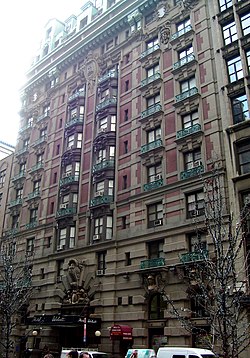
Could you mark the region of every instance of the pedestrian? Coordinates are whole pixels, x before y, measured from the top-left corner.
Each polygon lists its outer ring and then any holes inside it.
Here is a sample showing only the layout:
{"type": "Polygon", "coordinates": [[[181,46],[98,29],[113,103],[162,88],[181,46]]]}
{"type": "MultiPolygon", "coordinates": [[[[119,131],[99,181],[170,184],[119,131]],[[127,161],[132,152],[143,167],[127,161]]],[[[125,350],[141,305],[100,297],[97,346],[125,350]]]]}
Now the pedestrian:
{"type": "Polygon", "coordinates": [[[67,356],[69,358],[78,358],[78,352],[76,351],[70,351],[67,356]]]}

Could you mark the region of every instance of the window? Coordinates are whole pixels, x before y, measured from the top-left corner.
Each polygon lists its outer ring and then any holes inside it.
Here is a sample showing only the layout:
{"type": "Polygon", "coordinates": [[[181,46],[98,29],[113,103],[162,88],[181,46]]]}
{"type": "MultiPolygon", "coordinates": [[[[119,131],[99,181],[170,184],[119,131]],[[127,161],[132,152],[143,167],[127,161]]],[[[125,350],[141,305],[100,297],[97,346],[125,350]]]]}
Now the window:
{"type": "Polygon", "coordinates": [[[183,116],[182,117],[182,125],[183,129],[189,128],[199,123],[198,111],[194,111],[194,112],[187,114],[183,116]]]}
{"type": "Polygon", "coordinates": [[[100,118],[99,125],[99,130],[100,132],[108,130],[107,129],[107,124],[108,118],[106,117],[101,119],[100,118]]]}
{"type": "Polygon", "coordinates": [[[101,252],[97,253],[97,267],[98,271],[102,271],[100,272],[105,273],[106,267],[106,251],[101,252]]]}
{"type": "Polygon", "coordinates": [[[72,165],[70,164],[68,165],[66,165],[65,170],[65,176],[71,176],[72,174],[72,165]]]}
{"type": "Polygon", "coordinates": [[[161,139],[161,127],[157,127],[159,128],[154,128],[154,129],[147,132],[147,143],[150,143],[155,141],[159,139],[161,139]]]}
{"type": "Polygon", "coordinates": [[[29,143],[29,139],[25,139],[23,142],[23,147],[24,149],[28,149],[29,143]]]}
{"type": "Polygon", "coordinates": [[[114,190],[114,180],[112,179],[110,180],[108,180],[108,195],[109,195],[113,196],[114,190]]]}
{"type": "Polygon", "coordinates": [[[128,113],[129,113],[127,108],[126,110],[125,108],[124,113],[124,123],[126,120],[127,122],[129,118],[128,113]]]}
{"type": "Polygon", "coordinates": [[[250,51],[249,49],[246,53],[247,64],[248,68],[248,72],[250,73],[250,51]]]}
{"type": "Polygon", "coordinates": [[[33,123],[33,117],[29,117],[27,123],[29,127],[31,127],[33,123]]]}
{"type": "Polygon", "coordinates": [[[40,131],[40,138],[45,138],[47,134],[47,127],[46,127],[41,130],[40,131]]]}
{"type": "Polygon", "coordinates": [[[204,250],[207,250],[207,243],[205,237],[203,236],[198,232],[197,233],[193,233],[188,235],[188,240],[189,248],[190,252],[200,252],[204,250]]]}
{"type": "Polygon", "coordinates": [[[227,61],[227,66],[229,78],[230,83],[234,82],[242,78],[243,78],[243,73],[242,64],[240,56],[238,56],[234,58],[227,61]]]}
{"type": "Polygon", "coordinates": [[[160,95],[159,93],[155,95],[146,99],[146,103],[147,109],[148,109],[153,106],[155,106],[155,105],[160,103],[160,95]]]}
{"type": "Polygon", "coordinates": [[[152,227],[159,226],[163,224],[163,204],[161,203],[153,203],[155,204],[148,205],[148,227],[152,227]]]}
{"type": "Polygon", "coordinates": [[[0,208],[1,206],[2,199],[3,197],[3,193],[0,193],[0,208]]]}
{"type": "Polygon", "coordinates": [[[186,198],[187,204],[187,217],[190,218],[196,217],[199,216],[204,215],[205,211],[204,202],[204,193],[203,191],[199,191],[191,194],[188,194],[186,198]]]}
{"type": "Polygon", "coordinates": [[[125,91],[128,91],[129,89],[129,80],[126,80],[125,83],[125,91]]]}
{"type": "Polygon", "coordinates": [[[30,209],[30,223],[35,223],[37,222],[38,214],[38,209],[36,208],[34,209],[30,209]]]}
{"type": "Polygon", "coordinates": [[[84,119],[84,113],[85,109],[84,106],[80,106],[79,109],[79,119],[82,120],[84,119]]]}
{"type": "Polygon", "coordinates": [[[244,36],[245,36],[250,33],[250,13],[244,15],[240,18],[242,30],[244,36]]]}
{"type": "Polygon", "coordinates": [[[125,252],[125,266],[130,266],[132,263],[130,252],[125,252]]]}
{"type": "Polygon", "coordinates": [[[94,235],[98,235],[102,234],[103,230],[103,219],[102,217],[100,218],[96,218],[94,221],[94,235]]]}
{"type": "Polygon", "coordinates": [[[183,93],[190,90],[191,89],[197,86],[196,85],[195,77],[192,77],[187,80],[181,82],[180,85],[181,93],[183,93]]]}
{"type": "Polygon", "coordinates": [[[97,153],[97,163],[99,163],[105,160],[106,160],[106,149],[100,149],[97,153]]]}
{"type": "Polygon", "coordinates": [[[155,75],[157,73],[159,73],[159,63],[158,63],[153,66],[147,69],[146,70],[146,77],[148,78],[155,75]]]}
{"type": "Polygon", "coordinates": [[[148,245],[147,250],[148,248],[148,258],[151,259],[164,258],[163,246],[164,242],[161,240],[159,241],[149,242],[148,245]]]}
{"type": "Polygon", "coordinates": [[[34,250],[34,238],[29,238],[31,239],[27,239],[27,242],[26,251],[32,253],[34,250]]]}
{"type": "Polygon", "coordinates": [[[201,150],[200,148],[196,148],[198,149],[184,153],[184,170],[187,170],[192,169],[197,166],[200,166],[201,164],[201,150]]]}
{"type": "Polygon", "coordinates": [[[6,173],[6,169],[1,171],[0,172],[0,187],[3,187],[5,181],[6,173]]]}
{"type": "Polygon", "coordinates": [[[64,228],[59,230],[58,245],[57,249],[60,250],[64,249],[66,244],[66,238],[67,232],[67,228],[64,228]]]}
{"type": "Polygon", "coordinates": [[[40,192],[41,180],[36,180],[35,182],[34,180],[33,187],[33,191],[39,193],[40,192]]]}
{"type": "Polygon", "coordinates": [[[124,174],[123,179],[122,189],[126,189],[127,187],[127,175],[125,175],[124,174]]]}
{"type": "Polygon", "coordinates": [[[155,294],[150,296],[149,305],[149,319],[153,320],[153,319],[157,320],[158,319],[163,319],[164,317],[164,311],[167,307],[167,306],[166,302],[163,301],[163,297],[161,294],[157,293],[155,294]]]}
{"type": "Polygon", "coordinates": [[[179,60],[180,60],[187,57],[189,55],[193,53],[194,52],[193,50],[193,46],[191,45],[189,46],[185,49],[180,51],[178,54],[178,56],[179,60]]]}
{"type": "Polygon", "coordinates": [[[117,303],[118,301],[118,306],[122,305],[122,297],[118,297],[117,303]]]}
{"type": "MultiPolygon", "coordinates": [[[[249,236],[250,232],[250,195],[250,191],[242,193],[241,194],[241,199],[242,203],[241,208],[242,209],[247,206],[247,210],[246,214],[245,219],[243,222],[243,229],[248,236],[249,236]]],[[[247,257],[248,263],[247,268],[248,266],[248,271],[250,271],[250,258],[249,254],[250,250],[250,244],[248,239],[247,245],[248,253],[247,257]]]]}
{"type": "Polygon", "coordinates": [[[249,140],[244,141],[240,142],[237,145],[238,163],[239,174],[241,175],[243,174],[250,173],[250,145],[249,140]]]}
{"type": "Polygon", "coordinates": [[[48,116],[50,112],[50,105],[47,105],[43,107],[43,114],[46,116],[48,116]]]}
{"type": "Polygon", "coordinates": [[[242,95],[235,97],[231,99],[232,109],[233,119],[233,123],[236,124],[244,121],[250,119],[250,117],[248,105],[247,98],[246,94],[242,94],[242,95]]]}
{"type": "Polygon", "coordinates": [[[23,188],[20,188],[16,190],[16,199],[22,199],[23,195],[23,188]]]}
{"type": "Polygon", "coordinates": [[[13,215],[12,218],[12,223],[11,228],[13,229],[17,229],[19,225],[19,214],[15,215],[13,215]]]}
{"type": "Polygon", "coordinates": [[[64,273],[63,267],[64,263],[64,260],[57,260],[57,282],[61,282],[62,281],[62,277],[64,273]]]}
{"type": "Polygon", "coordinates": [[[124,154],[128,153],[128,141],[126,141],[128,140],[124,141],[124,154]]]}
{"type": "Polygon", "coordinates": [[[177,32],[181,32],[185,33],[186,32],[186,28],[191,25],[191,23],[190,18],[188,18],[176,24],[176,30],[177,32]]]}
{"type": "Polygon", "coordinates": [[[116,115],[111,115],[110,121],[111,131],[115,132],[116,130],[116,115]]]}
{"type": "Polygon", "coordinates": [[[145,16],[145,25],[146,25],[152,21],[154,20],[154,12],[152,12],[148,14],[145,16]]]}
{"type": "Polygon", "coordinates": [[[109,151],[109,158],[112,160],[114,160],[115,156],[115,147],[114,146],[110,146],[109,151]]]}
{"type": "Polygon", "coordinates": [[[80,163],[79,162],[75,162],[74,175],[76,180],[79,180],[80,172],[80,163]]]}
{"type": "Polygon", "coordinates": [[[70,110],[70,120],[72,120],[76,118],[77,118],[77,108],[74,108],[70,110]]]}
{"type": "Polygon", "coordinates": [[[219,0],[220,10],[222,12],[230,7],[232,7],[232,0],[219,0]]]}
{"type": "Polygon", "coordinates": [[[38,154],[36,159],[36,163],[39,164],[43,164],[43,161],[44,153],[40,153],[42,154],[38,154]]]}
{"type": "Polygon", "coordinates": [[[194,317],[198,318],[207,317],[206,306],[206,302],[204,298],[204,296],[201,291],[201,289],[197,289],[196,292],[192,292],[191,299],[191,307],[192,315],[193,319],[194,317]]]}
{"type": "Polygon", "coordinates": [[[162,170],[161,169],[161,164],[157,164],[159,165],[155,165],[148,167],[148,183],[150,183],[158,180],[161,179],[162,176],[161,175],[162,170]]]}
{"type": "Polygon", "coordinates": [[[111,40],[110,41],[106,43],[106,50],[108,50],[112,48],[113,46],[113,39],[111,40]]]}
{"type": "Polygon", "coordinates": [[[75,147],[80,148],[82,147],[82,133],[77,133],[77,146],[75,147]]]}
{"type": "Polygon", "coordinates": [[[154,47],[159,44],[159,40],[158,37],[156,37],[150,40],[151,41],[146,42],[146,49],[150,49],[154,47]]]}
{"type": "Polygon", "coordinates": [[[21,164],[20,165],[19,172],[20,174],[24,174],[26,170],[26,162],[25,162],[21,164]]]}
{"type": "Polygon", "coordinates": [[[73,248],[75,245],[75,227],[73,226],[71,226],[69,230],[69,248],[73,248]]]}
{"type": "Polygon", "coordinates": [[[68,141],[67,148],[72,148],[74,145],[74,135],[70,135],[68,138],[68,141]]]}
{"type": "Polygon", "coordinates": [[[88,21],[88,17],[87,16],[83,18],[80,22],[80,29],[81,29],[87,25],[88,21]]]}
{"type": "Polygon", "coordinates": [[[106,231],[106,239],[110,239],[112,238],[113,226],[113,217],[111,216],[107,216],[106,231]]]}
{"type": "Polygon", "coordinates": [[[129,296],[128,299],[128,304],[131,305],[133,304],[133,296],[129,296]]]}
{"type": "MultiPolygon", "coordinates": [[[[124,56],[124,60],[125,64],[128,64],[130,61],[130,53],[128,53],[124,56]]],[[[129,32],[128,33],[129,35],[129,32]]]]}
{"type": "Polygon", "coordinates": [[[224,44],[227,45],[238,39],[237,31],[235,21],[232,22],[222,27],[223,38],[224,40],[224,44]]]}

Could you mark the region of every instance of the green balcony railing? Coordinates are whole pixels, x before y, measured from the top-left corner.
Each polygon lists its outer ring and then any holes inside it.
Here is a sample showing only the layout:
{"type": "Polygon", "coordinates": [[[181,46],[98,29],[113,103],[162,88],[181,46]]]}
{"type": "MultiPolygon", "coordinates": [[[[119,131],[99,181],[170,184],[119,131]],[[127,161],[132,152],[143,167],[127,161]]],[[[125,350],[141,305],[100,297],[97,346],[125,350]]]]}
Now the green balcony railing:
{"type": "Polygon", "coordinates": [[[20,134],[31,128],[32,128],[32,123],[30,123],[26,125],[21,128],[20,127],[19,134],[20,134]]]}
{"type": "Polygon", "coordinates": [[[188,63],[193,61],[195,59],[195,55],[193,54],[194,53],[190,54],[184,57],[177,62],[173,64],[173,70],[175,70],[183,66],[188,63]]]}
{"type": "Polygon", "coordinates": [[[13,228],[11,229],[7,231],[6,231],[5,235],[9,237],[10,236],[15,236],[19,231],[19,229],[17,228],[13,228]]]}
{"type": "Polygon", "coordinates": [[[37,122],[41,121],[46,118],[50,116],[50,112],[49,111],[45,113],[44,113],[38,117],[37,118],[37,122]]]}
{"type": "Polygon", "coordinates": [[[114,168],[115,164],[115,161],[113,160],[104,160],[99,163],[95,164],[94,164],[92,169],[92,173],[95,173],[101,170],[105,169],[114,168]]]}
{"type": "Polygon", "coordinates": [[[32,166],[30,172],[35,172],[36,171],[44,168],[44,164],[42,162],[40,163],[35,164],[37,165],[32,166]]]}
{"type": "Polygon", "coordinates": [[[171,41],[174,40],[188,32],[192,30],[192,26],[190,25],[189,25],[185,27],[179,31],[175,33],[171,36],[171,41]]]}
{"type": "Polygon", "coordinates": [[[36,227],[37,227],[38,224],[37,221],[32,221],[34,222],[31,222],[27,224],[26,225],[26,229],[32,229],[36,227]]]}
{"type": "Polygon", "coordinates": [[[204,172],[204,168],[203,165],[198,165],[192,168],[181,172],[180,175],[180,179],[182,180],[187,179],[192,177],[197,176],[204,172]]]}
{"type": "Polygon", "coordinates": [[[148,77],[141,81],[141,87],[143,87],[161,78],[161,76],[160,72],[157,72],[151,76],[148,77]]]}
{"type": "Polygon", "coordinates": [[[62,186],[70,184],[74,182],[78,182],[79,180],[79,176],[67,176],[64,178],[60,179],[59,185],[60,185],[61,188],[62,186]]]}
{"type": "Polygon", "coordinates": [[[28,194],[28,200],[34,199],[35,198],[40,197],[40,190],[38,189],[28,194]]]}
{"type": "Polygon", "coordinates": [[[151,150],[161,147],[163,144],[162,145],[162,140],[160,139],[158,139],[154,141],[144,145],[141,148],[141,154],[145,153],[151,150]]]}
{"type": "Polygon", "coordinates": [[[109,98],[100,103],[96,106],[96,111],[102,110],[103,109],[107,107],[112,104],[116,104],[117,103],[117,99],[115,98],[109,98]]]}
{"type": "Polygon", "coordinates": [[[12,178],[12,180],[13,182],[18,180],[22,178],[25,178],[25,173],[26,172],[22,171],[21,172],[12,178]]]}
{"type": "Polygon", "coordinates": [[[140,265],[140,269],[146,269],[150,268],[161,267],[165,266],[165,258],[153,258],[155,259],[150,259],[141,261],[140,265]]]}
{"type": "Polygon", "coordinates": [[[141,113],[141,119],[143,119],[162,110],[162,108],[161,104],[157,103],[157,104],[151,106],[146,110],[141,113]]]}
{"type": "Polygon", "coordinates": [[[158,44],[155,45],[149,48],[143,52],[142,52],[140,57],[141,59],[145,58],[145,57],[159,49],[160,49],[160,45],[158,44]]]}
{"type": "Polygon", "coordinates": [[[47,135],[45,135],[41,137],[33,143],[33,146],[36,146],[41,144],[47,141],[47,135]]]}
{"type": "Polygon", "coordinates": [[[198,88],[194,87],[178,95],[176,95],[176,102],[179,102],[185,100],[185,99],[190,97],[198,93],[198,88]]]}
{"type": "Polygon", "coordinates": [[[77,98],[84,97],[85,97],[85,89],[82,89],[73,94],[68,98],[68,102],[70,102],[77,98]]]}
{"type": "Polygon", "coordinates": [[[27,146],[23,148],[16,152],[16,156],[17,156],[27,153],[29,151],[29,147],[27,146]]]}
{"type": "Polygon", "coordinates": [[[77,210],[76,211],[76,207],[67,207],[69,208],[64,208],[57,210],[56,215],[56,217],[68,216],[76,214],[77,210]]]}
{"type": "Polygon", "coordinates": [[[105,196],[100,196],[93,198],[90,202],[90,207],[91,207],[104,204],[108,204],[113,201],[113,196],[111,195],[103,195],[105,196]]]}
{"type": "Polygon", "coordinates": [[[177,132],[176,137],[177,139],[182,138],[191,134],[201,131],[201,125],[197,123],[197,124],[191,126],[178,131],[177,132]]]}
{"type": "Polygon", "coordinates": [[[154,181],[150,183],[144,184],[144,191],[148,191],[156,189],[162,186],[163,186],[163,179],[159,179],[159,180],[154,181]]]}
{"type": "Polygon", "coordinates": [[[13,207],[18,205],[22,205],[23,201],[21,198],[18,198],[18,199],[10,201],[9,206],[9,207],[13,207]]]}
{"type": "Polygon", "coordinates": [[[189,263],[199,261],[208,259],[208,250],[203,250],[199,251],[190,252],[183,254],[179,255],[180,261],[185,264],[185,263],[189,263]]]}
{"type": "Polygon", "coordinates": [[[109,71],[109,72],[98,79],[98,83],[100,84],[106,81],[107,79],[112,78],[118,78],[118,72],[113,70],[114,71],[109,71]]]}
{"type": "Polygon", "coordinates": [[[79,118],[74,118],[72,119],[65,124],[65,128],[68,128],[74,125],[79,124],[83,124],[83,120],[79,118]]]}

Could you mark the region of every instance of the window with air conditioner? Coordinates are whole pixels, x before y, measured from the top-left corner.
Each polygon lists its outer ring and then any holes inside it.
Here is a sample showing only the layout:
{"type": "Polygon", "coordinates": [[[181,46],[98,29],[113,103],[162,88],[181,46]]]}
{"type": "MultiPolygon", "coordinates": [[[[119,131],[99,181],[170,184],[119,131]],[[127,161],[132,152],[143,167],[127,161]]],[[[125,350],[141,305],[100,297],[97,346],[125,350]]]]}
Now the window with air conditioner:
{"type": "Polygon", "coordinates": [[[158,164],[151,166],[147,168],[148,174],[148,183],[150,183],[156,181],[160,179],[162,179],[162,170],[161,163],[158,163],[158,164]]]}
{"type": "Polygon", "coordinates": [[[100,218],[95,218],[94,221],[94,229],[93,238],[96,235],[98,235],[100,238],[103,232],[103,217],[98,217],[100,218]]]}
{"type": "Polygon", "coordinates": [[[193,193],[187,194],[186,198],[187,206],[187,218],[192,218],[204,215],[205,211],[205,205],[204,196],[204,192],[202,191],[198,191],[193,193]]]}
{"type": "Polygon", "coordinates": [[[148,205],[147,209],[148,217],[148,226],[149,228],[163,225],[163,206],[162,202],[158,202],[153,204],[148,205]]]}
{"type": "Polygon", "coordinates": [[[106,269],[106,255],[107,255],[106,251],[101,251],[103,252],[98,252],[97,255],[97,272],[102,272],[102,274],[104,274],[106,269]]]}
{"type": "Polygon", "coordinates": [[[184,170],[189,170],[202,165],[201,160],[201,149],[199,148],[195,149],[195,150],[184,153],[184,170]]]}

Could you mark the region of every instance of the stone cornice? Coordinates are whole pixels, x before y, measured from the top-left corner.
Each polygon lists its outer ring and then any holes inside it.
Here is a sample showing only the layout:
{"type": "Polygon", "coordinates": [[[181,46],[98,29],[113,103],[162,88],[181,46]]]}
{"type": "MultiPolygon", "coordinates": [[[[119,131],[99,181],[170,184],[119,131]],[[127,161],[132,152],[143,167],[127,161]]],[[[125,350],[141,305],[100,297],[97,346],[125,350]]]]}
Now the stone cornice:
{"type": "Polygon", "coordinates": [[[139,9],[141,13],[148,11],[148,9],[161,0],[132,0],[134,1],[123,0],[116,5],[105,12],[92,23],[90,27],[78,32],[61,45],[56,51],[52,51],[50,54],[33,66],[27,74],[30,78],[22,89],[22,91],[28,92],[48,80],[49,71],[52,66],[60,71],[64,69],[72,63],[87,55],[88,52],[98,47],[117,33],[129,26],[127,16],[136,9],[139,9]]]}

